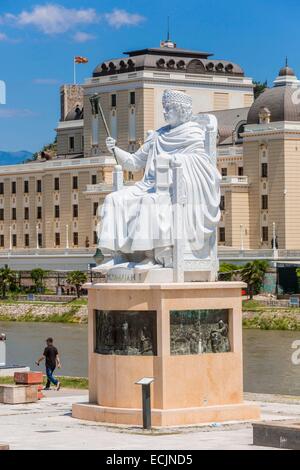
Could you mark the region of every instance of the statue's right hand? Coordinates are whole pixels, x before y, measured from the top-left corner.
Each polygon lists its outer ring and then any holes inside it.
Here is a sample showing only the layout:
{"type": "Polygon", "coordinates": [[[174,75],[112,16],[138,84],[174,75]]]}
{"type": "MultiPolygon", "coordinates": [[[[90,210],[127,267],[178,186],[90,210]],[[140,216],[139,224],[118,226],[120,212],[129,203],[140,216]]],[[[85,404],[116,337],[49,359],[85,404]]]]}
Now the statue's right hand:
{"type": "Polygon", "coordinates": [[[109,152],[112,153],[113,153],[114,150],[116,146],[116,141],[115,139],[111,137],[107,137],[106,141],[106,145],[109,152]]]}

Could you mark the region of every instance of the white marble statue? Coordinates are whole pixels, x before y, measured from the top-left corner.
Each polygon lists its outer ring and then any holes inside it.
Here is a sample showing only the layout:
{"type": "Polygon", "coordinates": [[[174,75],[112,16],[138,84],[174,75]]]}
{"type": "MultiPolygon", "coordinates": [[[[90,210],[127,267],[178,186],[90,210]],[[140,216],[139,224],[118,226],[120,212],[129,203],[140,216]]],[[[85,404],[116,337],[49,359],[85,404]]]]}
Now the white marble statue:
{"type": "Polygon", "coordinates": [[[126,170],[133,172],[144,170],[144,177],[133,185],[112,193],[106,197],[101,214],[101,229],[99,235],[99,247],[105,255],[109,255],[109,260],[98,267],[104,272],[116,266],[131,267],[135,269],[156,269],[160,267],[172,268],[174,260],[173,251],[176,235],[174,229],[174,203],[175,194],[172,168],[176,166],[182,168],[181,186],[183,191],[184,201],[180,223],[184,245],[184,252],[189,253],[189,259],[201,261],[209,259],[216,244],[216,229],[220,216],[219,206],[220,200],[220,182],[221,178],[216,166],[215,158],[207,152],[205,142],[207,130],[201,117],[192,115],[192,98],[185,93],[173,90],[166,90],[163,95],[164,114],[167,125],[155,131],[149,132],[146,141],[138,151],[131,154],[117,147],[114,138],[107,138],[106,144],[109,151],[114,152],[119,164],[126,170]],[[160,175],[166,175],[162,180],[160,175]]]}

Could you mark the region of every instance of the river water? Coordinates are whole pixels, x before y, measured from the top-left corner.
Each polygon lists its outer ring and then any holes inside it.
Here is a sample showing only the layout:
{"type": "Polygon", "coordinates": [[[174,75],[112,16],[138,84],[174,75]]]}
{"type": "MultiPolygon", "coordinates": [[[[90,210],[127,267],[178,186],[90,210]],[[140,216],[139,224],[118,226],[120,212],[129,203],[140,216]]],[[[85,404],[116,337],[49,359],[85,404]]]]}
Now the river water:
{"type": "MultiPolygon", "coordinates": [[[[244,330],[243,334],[244,354],[244,389],[248,392],[300,395],[300,365],[293,365],[291,357],[294,351],[292,347],[293,342],[300,339],[300,332],[278,331],[244,330]]],[[[87,352],[87,325],[62,324],[54,323],[30,323],[0,322],[0,332],[7,333],[7,363],[12,364],[28,365],[34,370],[38,369],[33,363],[43,352],[46,338],[50,336],[54,337],[62,363],[60,374],[70,376],[87,376],[88,365],[87,352]]]]}

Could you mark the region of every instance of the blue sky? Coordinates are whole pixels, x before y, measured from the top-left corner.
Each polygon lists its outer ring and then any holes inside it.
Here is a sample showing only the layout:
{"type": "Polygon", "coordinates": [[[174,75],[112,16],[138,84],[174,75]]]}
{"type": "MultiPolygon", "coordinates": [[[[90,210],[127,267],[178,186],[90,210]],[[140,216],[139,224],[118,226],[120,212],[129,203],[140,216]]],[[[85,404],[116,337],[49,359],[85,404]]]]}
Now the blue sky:
{"type": "Polygon", "coordinates": [[[55,1],[31,0],[0,0],[0,80],[5,80],[7,87],[7,104],[0,106],[0,150],[24,150],[36,151],[55,137],[54,129],[59,118],[59,84],[72,82],[73,55],[83,55],[89,58],[89,64],[77,66],[79,82],[90,76],[94,67],[102,60],[121,56],[123,51],[150,46],[157,46],[166,35],[167,16],[170,16],[172,38],[181,47],[213,52],[215,57],[235,61],[243,67],[247,75],[259,80],[267,79],[270,85],[288,55],[290,64],[300,77],[299,33],[300,5],[299,0],[253,0],[247,3],[236,0],[167,0],[119,0],[59,0],[55,1]]]}

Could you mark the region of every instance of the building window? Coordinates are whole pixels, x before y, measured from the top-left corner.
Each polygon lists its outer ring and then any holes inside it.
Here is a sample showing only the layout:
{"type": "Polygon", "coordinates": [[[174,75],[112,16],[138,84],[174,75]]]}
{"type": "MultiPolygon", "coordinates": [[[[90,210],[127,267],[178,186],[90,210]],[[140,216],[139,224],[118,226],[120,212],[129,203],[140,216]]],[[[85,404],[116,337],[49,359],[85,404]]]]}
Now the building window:
{"type": "Polygon", "coordinates": [[[55,218],[59,218],[60,216],[60,206],[56,205],[54,207],[54,214],[55,218]]]}
{"type": "Polygon", "coordinates": [[[111,107],[116,107],[117,105],[117,98],[116,94],[112,94],[111,97],[111,107]]]}
{"type": "Polygon", "coordinates": [[[42,191],[42,182],[41,180],[37,180],[36,185],[36,189],[37,193],[41,193],[42,191]]]}
{"type": "Polygon", "coordinates": [[[55,177],[54,180],[54,190],[58,191],[60,188],[60,181],[58,177],[55,177]]]}
{"type": "Polygon", "coordinates": [[[267,226],[263,226],[262,229],[262,241],[264,242],[268,242],[268,228],[267,226]]]}
{"type": "Polygon", "coordinates": [[[261,199],[262,201],[262,210],[267,210],[268,208],[268,195],[262,195],[261,199]]]}
{"type": "Polygon", "coordinates": [[[30,208],[26,207],[24,209],[24,219],[27,220],[29,219],[29,209],[30,208]]]}
{"type": "Polygon", "coordinates": [[[73,218],[78,218],[78,205],[73,205],[73,218]]]}
{"type": "Polygon", "coordinates": [[[43,246],[43,237],[41,233],[38,233],[38,244],[39,248],[42,248],[43,246]]]}
{"type": "Polygon", "coordinates": [[[14,234],[12,236],[12,246],[15,247],[17,246],[17,236],[18,235],[14,234]]]}
{"type": "Polygon", "coordinates": [[[97,245],[98,243],[98,238],[97,233],[95,230],[93,233],[93,241],[94,245],[97,245]]]}
{"type": "Polygon", "coordinates": [[[261,175],[263,178],[267,178],[268,176],[268,164],[266,163],[262,163],[261,168],[261,175]]]}
{"type": "Polygon", "coordinates": [[[244,172],[243,167],[238,167],[238,176],[243,176],[244,174],[244,172]]]}
{"type": "Polygon", "coordinates": [[[2,182],[0,182],[0,194],[3,195],[4,193],[4,183],[2,182]]]}
{"type": "Polygon", "coordinates": [[[0,236],[0,247],[3,248],[4,248],[4,236],[2,233],[0,236]]]}
{"type": "Polygon", "coordinates": [[[223,194],[220,199],[220,210],[224,211],[225,209],[225,197],[223,194]]]}
{"type": "Polygon", "coordinates": [[[58,247],[60,246],[60,233],[55,233],[55,246],[58,247]]]}
{"type": "Polygon", "coordinates": [[[225,243],[225,227],[220,227],[219,230],[219,242],[223,243],[224,241],[225,243]]]}
{"type": "Polygon", "coordinates": [[[97,184],[97,175],[93,174],[95,175],[92,175],[91,179],[91,183],[94,185],[97,184]]]}
{"type": "Polygon", "coordinates": [[[4,209],[2,208],[0,208],[0,221],[3,221],[4,219],[4,209]]]}
{"type": "Polygon", "coordinates": [[[129,181],[133,181],[134,179],[134,173],[130,171],[128,173],[128,179],[129,181]]]}
{"type": "Polygon", "coordinates": [[[75,147],[75,140],[74,136],[70,136],[72,137],[69,137],[69,151],[74,151],[75,147]]]}
{"type": "Polygon", "coordinates": [[[11,190],[12,194],[16,194],[16,183],[14,180],[11,184],[11,190]]]}
{"type": "Polygon", "coordinates": [[[99,206],[98,202],[94,202],[93,205],[93,215],[96,216],[97,216],[98,206],[99,206]]]}
{"type": "Polygon", "coordinates": [[[29,247],[29,234],[25,234],[24,237],[24,243],[25,247],[29,247]]]}
{"type": "Polygon", "coordinates": [[[135,105],[136,103],[136,99],[135,101],[136,95],[135,97],[135,92],[130,92],[130,105],[135,105]]]}
{"type": "Polygon", "coordinates": [[[12,208],[12,220],[16,220],[16,208],[12,208]]]}
{"type": "Polygon", "coordinates": [[[221,173],[222,177],[226,177],[227,175],[227,168],[221,168],[221,173]]]}
{"type": "Polygon", "coordinates": [[[74,246],[78,246],[78,232],[73,232],[73,244],[74,246]]]}
{"type": "Polygon", "coordinates": [[[24,182],[24,193],[29,193],[29,182],[30,181],[26,180],[24,182]]]}
{"type": "Polygon", "coordinates": [[[77,190],[78,188],[78,178],[77,176],[73,176],[73,184],[72,186],[73,190],[77,190]]]}
{"type": "Polygon", "coordinates": [[[39,206],[37,208],[37,219],[42,219],[42,208],[43,207],[39,206]]]}

